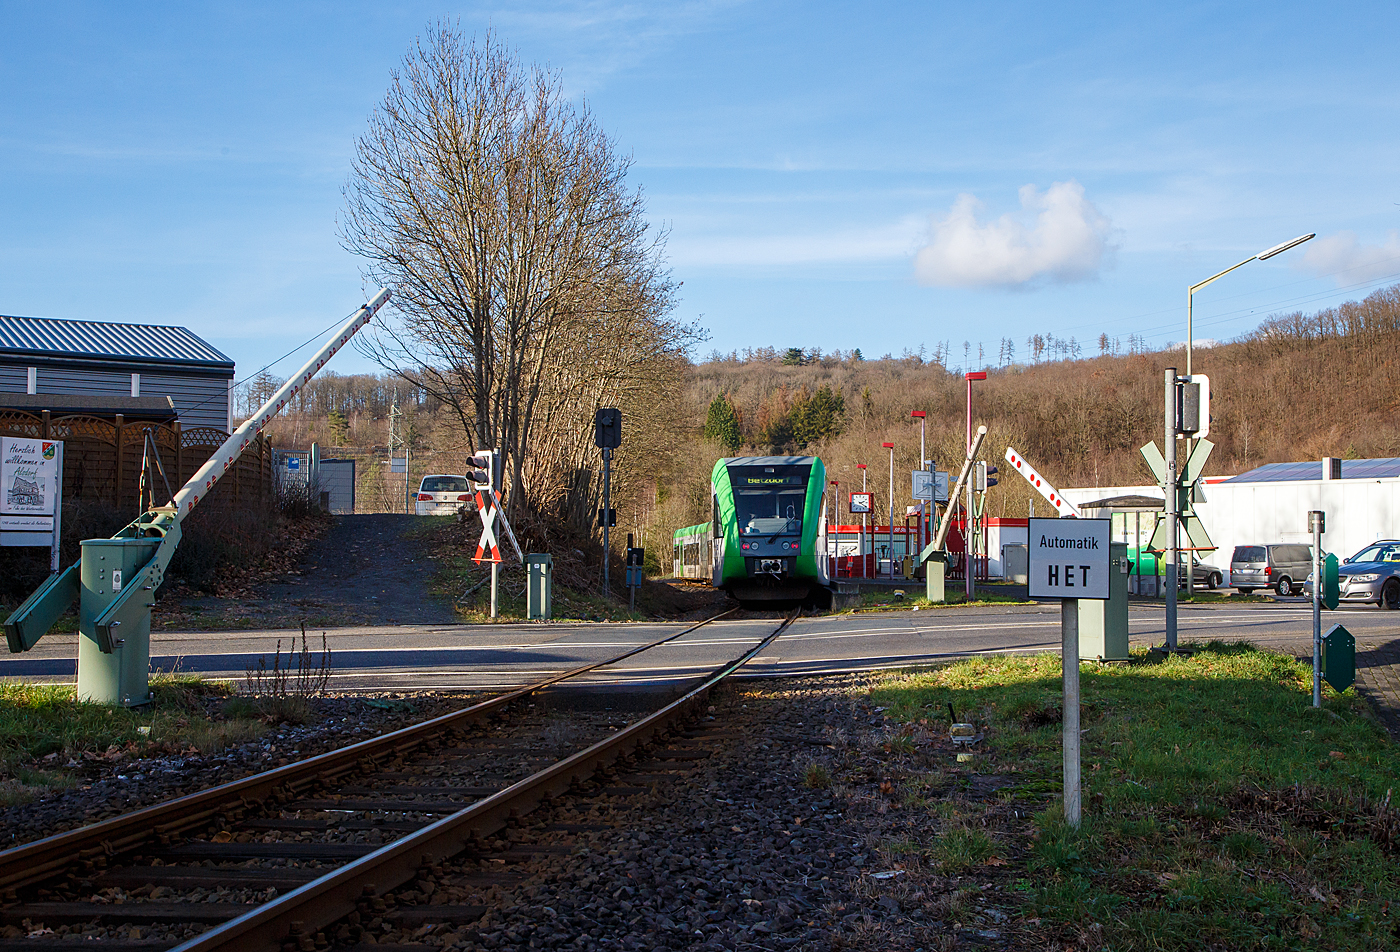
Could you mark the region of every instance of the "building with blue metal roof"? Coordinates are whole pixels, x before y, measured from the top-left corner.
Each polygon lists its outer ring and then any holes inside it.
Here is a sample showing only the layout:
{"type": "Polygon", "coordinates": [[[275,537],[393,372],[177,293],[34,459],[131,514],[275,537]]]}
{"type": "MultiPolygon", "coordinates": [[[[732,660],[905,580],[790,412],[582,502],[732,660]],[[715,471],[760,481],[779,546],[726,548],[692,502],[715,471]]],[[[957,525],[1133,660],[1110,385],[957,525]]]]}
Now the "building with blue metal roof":
{"type": "MultiPolygon", "coordinates": [[[[184,428],[206,426],[231,431],[234,361],[184,327],[126,324],[99,321],[0,316],[0,406],[5,406],[5,395],[82,396],[89,408],[122,412],[132,398],[167,397],[184,428]]],[[[32,409],[34,398],[10,403],[32,409]]]]}
{"type": "Polygon", "coordinates": [[[1266,464],[1228,479],[1224,483],[1289,482],[1303,480],[1336,479],[1375,479],[1400,477],[1400,458],[1343,459],[1329,458],[1320,462],[1316,460],[1309,461],[1266,464]]]}

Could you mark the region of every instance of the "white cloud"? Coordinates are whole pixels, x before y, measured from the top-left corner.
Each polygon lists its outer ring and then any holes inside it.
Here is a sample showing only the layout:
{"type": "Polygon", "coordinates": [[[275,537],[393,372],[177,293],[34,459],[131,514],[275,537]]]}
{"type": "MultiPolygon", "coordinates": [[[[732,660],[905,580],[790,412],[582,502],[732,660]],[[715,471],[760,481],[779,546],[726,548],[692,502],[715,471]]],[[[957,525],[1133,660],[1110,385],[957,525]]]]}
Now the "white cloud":
{"type": "Polygon", "coordinates": [[[1320,277],[1331,277],[1338,287],[1368,282],[1400,274],[1400,232],[1391,230],[1384,245],[1362,245],[1354,232],[1344,231],[1308,242],[1304,255],[1293,264],[1294,269],[1304,270],[1320,277]]]}
{"type": "Polygon", "coordinates": [[[915,273],[920,283],[946,287],[1022,287],[1037,281],[1067,282],[1091,279],[1110,261],[1116,232],[1109,219],[1084,197],[1084,188],[1075,181],[1053,183],[1043,194],[1030,184],[1019,190],[1023,212],[1019,215],[1006,214],[993,221],[979,222],[976,214],[983,204],[970,194],[960,195],[946,217],[932,221],[930,242],[917,253],[915,273]]]}

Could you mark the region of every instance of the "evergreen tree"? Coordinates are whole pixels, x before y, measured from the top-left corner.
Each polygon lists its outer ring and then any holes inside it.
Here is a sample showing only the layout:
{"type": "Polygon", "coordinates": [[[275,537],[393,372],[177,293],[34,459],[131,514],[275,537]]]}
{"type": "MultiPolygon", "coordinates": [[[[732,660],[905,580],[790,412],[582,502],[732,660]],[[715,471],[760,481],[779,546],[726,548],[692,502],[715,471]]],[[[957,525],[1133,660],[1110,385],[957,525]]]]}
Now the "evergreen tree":
{"type": "Polygon", "coordinates": [[[735,455],[743,444],[743,437],[740,416],[726,393],[719,393],[709,406],[703,432],[705,438],[714,440],[724,447],[729,455],[735,455]]]}
{"type": "Polygon", "coordinates": [[[800,366],[806,364],[806,359],[802,348],[790,347],[784,353],[782,357],[782,364],[789,366],[800,366]]]}
{"type": "Polygon", "coordinates": [[[851,353],[851,360],[855,362],[861,362],[865,360],[860,349],[856,348],[851,353]]]}
{"type": "Polygon", "coordinates": [[[796,403],[789,416],[791,421],[790,427],[793,440],[798,446],[805,446],[836,436],[841,432],[845,409],[843,392],[839,389],[833,391],[829,385],[824,385],[811,396],[796,403]]]}
{"type": "Polygon", "coordinates": [[[345,414],[336,408],[327,413],[327,426],[334,445],[341,446],[346,445],[349,427],[349,422],[345,414]]]}

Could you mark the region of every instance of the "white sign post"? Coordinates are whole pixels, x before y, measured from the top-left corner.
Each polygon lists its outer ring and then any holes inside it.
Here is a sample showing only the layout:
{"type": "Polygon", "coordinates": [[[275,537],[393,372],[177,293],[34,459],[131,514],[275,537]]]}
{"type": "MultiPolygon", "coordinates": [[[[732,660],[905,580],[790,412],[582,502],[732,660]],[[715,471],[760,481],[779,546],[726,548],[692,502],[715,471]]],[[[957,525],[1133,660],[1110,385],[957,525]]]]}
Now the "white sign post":
{"type": "Polygon", "coordinates": [[[1028,568],[1029,576],[1029,593],[1032,598],[1060,598],[1062,611],[1062,731],[1064,810],[1067,824],[1079,828],[1081,816],[1081,789],[1079,652],[1078,599],[1108,599],[1110,595],[1110,521],[1106,519],[1059,519],[1031,518],[1029,522],[1028,568]]]}
{"type": "Polygon", "coordinates": [[[63,451],[63,442],[23,437],[0,437],[0,547],[49,547],[51,551],[51,571],[58,571],[63,451]]]}

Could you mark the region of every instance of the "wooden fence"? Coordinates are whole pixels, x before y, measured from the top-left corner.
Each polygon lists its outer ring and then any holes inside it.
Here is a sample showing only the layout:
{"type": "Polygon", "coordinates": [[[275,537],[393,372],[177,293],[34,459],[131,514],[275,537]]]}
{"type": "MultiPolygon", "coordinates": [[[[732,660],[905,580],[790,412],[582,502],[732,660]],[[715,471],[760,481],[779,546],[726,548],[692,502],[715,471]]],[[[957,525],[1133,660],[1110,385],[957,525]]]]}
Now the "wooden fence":
{"type": "MultiPolygon", "coordinates": [[[[15,409],[0,409],[0,435],[23,436],[64,442],[63,499],[67,503],[78,500],[106,502],[119,509],[137,507],[146,432],[151,433],[172,491],[176,491],[210,458],[229,435],[217,427],[182,428],[179,422],[125,421],[121,413],[108,418],[84,414],[53,416],[47,411],[37,414],[15,409]]],[[[264,502],[273,496],[273,455],[270,441],[260,433],[209,495],[201,499],[201,507],[231,507],[264,502]]],[[[166,503],[165,487],[153,471],[155,504],[166,503]]]]}

